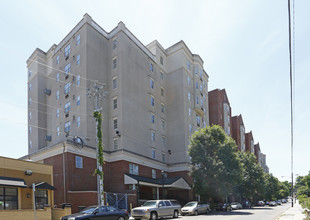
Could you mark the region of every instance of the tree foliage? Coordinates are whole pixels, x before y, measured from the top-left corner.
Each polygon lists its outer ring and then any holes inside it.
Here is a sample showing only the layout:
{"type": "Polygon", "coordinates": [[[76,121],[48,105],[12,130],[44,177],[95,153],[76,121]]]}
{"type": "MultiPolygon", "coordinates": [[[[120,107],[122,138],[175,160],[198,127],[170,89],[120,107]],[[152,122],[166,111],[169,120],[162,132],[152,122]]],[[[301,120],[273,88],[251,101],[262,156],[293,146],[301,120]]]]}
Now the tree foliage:
{"type": "Polygon", "coordinates": [[[190,139],[189,152],[191,159],[192,166],[191,170],[191,174],[194,180],[193,188],[196,193],[200,194],[203,199],[213,198],[215,200],[223,200],[225,196],[229,195],[232,191],[233,187],[240,179],[240,164],[238,160],[236,146],[235,142],[230,138],[226,136],[223,130],[220,126],[215,125],[211,127],[207,127],[195,132],[190,139]]]}

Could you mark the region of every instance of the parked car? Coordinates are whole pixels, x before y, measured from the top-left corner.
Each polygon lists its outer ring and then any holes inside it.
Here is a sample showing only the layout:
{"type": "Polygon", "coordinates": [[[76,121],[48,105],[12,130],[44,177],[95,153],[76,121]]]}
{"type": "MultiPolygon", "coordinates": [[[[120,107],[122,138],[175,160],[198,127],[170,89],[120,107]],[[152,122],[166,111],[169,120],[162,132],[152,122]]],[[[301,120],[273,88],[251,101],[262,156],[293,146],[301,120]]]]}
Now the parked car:
{"type": "Polygon", "coordinates": [[[178,218],[179,213],[181,213],[181,207],[174,199],[173,201],[167,200],[150,200],[146,202],[140,207],[137,207],[133,209],[132,210],[132,217],[135,219],[146,219],[155,220],[159,218],[165,217],[169,217],[178,218]]]}
{"type": "Polygon", "coordinates": [[[237,210],[237,209],[241,209],[244,207],[238,202],[234,202],[230,204],[232,208],[232,209],[237,210]]]}
{"type": "Polygon", "coordinates": [[[87,220],[91,219],[106,220],[127,220],[129,219],[128,212],[119,209],[111,206],[91,206],[84,209],[79,213],[74,214],[62,217],[61,220],[87,220]]]}
{"type": "Polygon", "coordinates": [[[281,200],[277,200],[276,203],[277,201],[277,205],[281,205],[282,204],[281,200]]]}
{"type": "Polygon", "coordinates": [[[194,201],[186,204],[181,210],[181,214],[184,215],[196,215],[204,213],[209,213],[211,210],[209,204],[205,202],[200,202],[194,201]]]}
{"type": "Polygon", "coordinates": [[[269,205],[269,201],[265,201],[265,205],[269,205]]]}
{"type": "Polygon", "coordinates": [[[232,208],[230,204],[229,203],[225,203],[224,205],[223,203],[222,210],[225,211],[232,211],[232,208]]]}
{"type": "Polygon", "coordinates": [[[277,206],[277,203],[274,201],[270,201],[269,204],[269,206],[277,206]]]}
{"type": "Polygon", "coordinates": [[[257,205],[260,206],[264,206],[265,204],[265,202],[263,201],[258,201],[257,205]]]}
{"type": "Polygon", "coordinates": [[[282,199],[282,203],[287,203],[287,200],[286,199],[282,199]]]}
{"type": "Polygon", "coordinates": [[[244,208],[251,208],[252,206],[251,202],[247,200],[245,201],[244,201],[242,205],[243,205],[244,208]]]}

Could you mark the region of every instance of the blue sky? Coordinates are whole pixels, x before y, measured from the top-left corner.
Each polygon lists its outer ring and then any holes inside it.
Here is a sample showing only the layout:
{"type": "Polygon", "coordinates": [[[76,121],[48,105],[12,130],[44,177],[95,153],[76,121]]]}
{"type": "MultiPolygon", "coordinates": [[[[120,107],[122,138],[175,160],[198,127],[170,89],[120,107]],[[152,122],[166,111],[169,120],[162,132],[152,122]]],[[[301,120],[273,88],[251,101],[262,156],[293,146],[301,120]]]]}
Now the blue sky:
{"type": "MultiPolygon", "coordinates": [[[[53,43],[58,44],[82,18],[86,12],[106,31],[111,31],[122,20],[129,30],[145,45],[156,39],[166,48],[183,39],[192,52],[201,56],[204,61],[204,67],[209,76],[209,90],[226,88],[234,116],[242,114],[247,132],[252,131],[255,143],[259,142],[262,152],[267,155],[267,163],[272,173],[281,180],[286,180],[291,173],[290,158],[290,121],[288,31],[288,13],[286,0],[197,0],[193,1],[175,0],[168,0],[94,1],[49,1],[31,0],[25,1],[12,0],[2,1],[0,25],[2,30],[0,37],[0,52],[2,84],[0,88],[0,156],[17,158],[27,154],[27,77],[26,60],[37,47],[47,52],[53,43]]],[[[296,37],[294,91],[295,102],[294,107],[294,173],[305,176],[310,169],[309,157],[310,153],[309,138],[310,132],[309,125],[310,119],[309,106],[310,59],[309,55],[310,47],[309,39],[310,29],[309,0],[300,0],[295,3],[295,21],[296,37]]]]}

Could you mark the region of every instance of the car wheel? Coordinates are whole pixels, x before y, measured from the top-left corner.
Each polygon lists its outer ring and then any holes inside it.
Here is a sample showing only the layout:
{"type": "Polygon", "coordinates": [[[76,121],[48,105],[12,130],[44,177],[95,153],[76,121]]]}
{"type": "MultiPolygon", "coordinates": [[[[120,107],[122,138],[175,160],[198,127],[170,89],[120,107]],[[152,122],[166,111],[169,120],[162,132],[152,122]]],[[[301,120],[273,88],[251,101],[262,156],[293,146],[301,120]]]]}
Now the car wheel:
{"type": "Polygon", "coordinates": [[[152,212],[150,218],[150,220],[156,220],[157,218],[157,213],[156,212],[152,212]]]}
{"type": "Polygon", "coordinates": [[[174,210],[173,217],[174,218],[178,218],[179,214],[177,210],[174,210]]]}
{"type": "Polygon", "coordinates": [[[123,216],[121,216],[117,219],[120,220],[125,220],[123,216]]]}
{"type": "Polygon", "coordinates": [[[198,211],[196,210],[195,209],[194,215],[198,215],[198,211]]]}

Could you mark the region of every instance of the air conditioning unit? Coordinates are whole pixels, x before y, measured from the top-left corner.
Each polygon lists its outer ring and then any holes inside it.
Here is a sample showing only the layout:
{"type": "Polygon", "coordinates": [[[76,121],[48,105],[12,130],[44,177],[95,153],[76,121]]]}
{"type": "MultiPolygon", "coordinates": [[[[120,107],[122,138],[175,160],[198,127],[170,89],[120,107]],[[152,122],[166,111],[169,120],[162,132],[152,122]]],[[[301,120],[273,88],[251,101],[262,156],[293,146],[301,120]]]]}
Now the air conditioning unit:
{"type": "Polygon", "coordinates": [[[69,95],[68,92],[65,96],[66,100],[69,96],[69,95]]]}
{"type": "Polygon", "coordinates": [[[65,57],[66,62],[68,59],[69,59],[69,55],[65,57]]]}
{"type": "Polygon", "coordinates": [[[52,137],[50,136],[45,136],[45,140],[47,141],[51,141],[52,139],[52,137]]]}
{"type": "Polygon", "coordinates": [[[69,117],[69,113],[66,113],[65,116],[65,118],[69,117]]]}

